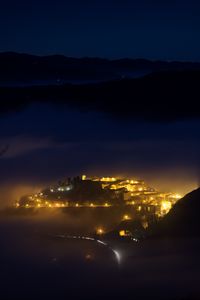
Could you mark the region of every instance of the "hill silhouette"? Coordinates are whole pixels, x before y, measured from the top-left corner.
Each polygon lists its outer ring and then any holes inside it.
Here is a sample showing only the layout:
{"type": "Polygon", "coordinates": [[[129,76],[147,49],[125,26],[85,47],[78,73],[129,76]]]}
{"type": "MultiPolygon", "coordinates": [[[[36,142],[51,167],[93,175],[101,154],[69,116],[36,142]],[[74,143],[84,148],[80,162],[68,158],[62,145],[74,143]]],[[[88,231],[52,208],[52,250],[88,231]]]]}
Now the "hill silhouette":
{"type": "Polygon", "coordinates": [[[3,53],[0,53],[0,84],[10,83],[33,84],[34,82],[43,83],[51,81],[53,83],[61,83],[72,80],[114,80],[126,77],[131,78],[154,72],[167,71],[200,70],[200,63],[186,62],[181,62],[153,61],[142,59],[125,59],[111,60],[99,58],[76,58],[66,57],[62,55],[40,56],[10,52],[3,53]]]}
{"type": "Polygon", "coordinates": [[[42,86],[18,87],[0,87],[0,102],[1,100],[0,112],[7,112],[20,109],[33,102],[43,102],[69,105],[81,110],[105,112],[114,116],[124,118],[141,118],[150,120],[167,121],[188,118],[200,118],[200,112],[199,107],[200,91],[199,87],[200,81],[200,70],[175,71],[157,72],[140,78],[116,80],[94,84],[78,85],[70,84],[42,86]]]}
{"type": "Polygon", "coordinates": [[[189,237],[200,236],[200,219],[199,215],[200,209],[200,188],[191,192],[178,201],[170,211],[152,230],[151,234],[152,236],[169,237],[178,236],[185,237],[189,237]]]}

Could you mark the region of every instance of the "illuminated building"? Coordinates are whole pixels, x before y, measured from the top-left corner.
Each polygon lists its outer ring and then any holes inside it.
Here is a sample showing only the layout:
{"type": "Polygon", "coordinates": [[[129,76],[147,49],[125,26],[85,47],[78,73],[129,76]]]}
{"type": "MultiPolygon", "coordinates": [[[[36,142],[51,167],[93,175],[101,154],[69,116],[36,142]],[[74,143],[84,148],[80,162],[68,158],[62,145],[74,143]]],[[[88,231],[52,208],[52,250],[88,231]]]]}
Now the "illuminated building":
{"type": "Polygon", "coordinates": [[[128,237],[132,235],[130,231],[128,230],[121,229],[123,230],[119,230],[119,236],[122,237],[128,237]]]}
{"type": "MultiPolygon", "coordinates": [[[[142,180],[131,178],[121,178],[109,176],[97,177],[87,177],[85,174],[80,177],[68,178],[66,181],[60,182],[56,185],[52,186],[41,191],[36,194],[25,196],[15,203],[15,207],[19,208],[21,207],[30,208],[32,207],[40,209],[45,208],[53,208],[78,207],[81,209],[83,207],[96,208],[100,207],[109,209],[115,206],[126,206],[135,211],[133,212],[139,216],[148,215],[153,215],[159,217],[161,217],[168,213],[171,208],[181,197],[181,195],[173,193],[166,193],[160,192],[149,186],[142,180]]],[[[127,220],[131,219],[128,213],[124,215],[123,220],[127,220]]]]}

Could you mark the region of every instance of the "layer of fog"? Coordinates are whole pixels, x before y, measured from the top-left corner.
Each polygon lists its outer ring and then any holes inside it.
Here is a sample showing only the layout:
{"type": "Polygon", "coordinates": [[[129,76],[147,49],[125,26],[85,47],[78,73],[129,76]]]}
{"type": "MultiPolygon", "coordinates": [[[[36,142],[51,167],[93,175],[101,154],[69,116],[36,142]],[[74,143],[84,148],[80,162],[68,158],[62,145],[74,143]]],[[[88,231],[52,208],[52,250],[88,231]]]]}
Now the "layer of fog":
{"type": "Polygon", "coordinates": [[[131,299],[135,298],[146,299],[185,299],[197,299],[200,295],[199,281],[200,275],[200,259],[199,255],[200,245],[199,239],[156,240],[146,241],[139,243],[128,243],[116,241],[106,241],[120,254],[120,264],[116,259],[115,255],[105,246],[92,241],[78,240],[68,240],[64,238],[57,238],[57,235],[62,234],[72,229],[78,231],[89,218],[76,220],[68,215],[64,216],[54,210],[50,214],[27,216],[7,216],[1,217],[0,226],[0,261],[1,299],[64,299],[73,297],[73,299],[117,299],[122,298],[131,299]]]}

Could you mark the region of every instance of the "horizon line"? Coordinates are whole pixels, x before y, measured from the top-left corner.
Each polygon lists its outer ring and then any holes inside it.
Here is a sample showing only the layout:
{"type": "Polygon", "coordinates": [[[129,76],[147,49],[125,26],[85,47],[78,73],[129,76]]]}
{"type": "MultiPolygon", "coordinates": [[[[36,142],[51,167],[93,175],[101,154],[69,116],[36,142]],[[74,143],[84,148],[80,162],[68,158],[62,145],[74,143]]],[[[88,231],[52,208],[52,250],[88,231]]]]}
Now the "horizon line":
{"type": "Polygon", "coordinates": [[[141,57],[129,57],[125,56],[119,57],[112,57],[114,58],[109,57],[99,56],[94,55],[73,56],[62,53],[53,53],[41,54],[29,52],[19,51],[6,50],[8,51],[0,51],[0,55],[5,54],[12,54],[23,55],[39,57],[55,57],[55,56],[68,58],[71,59],[75,59],[79,60],[84,59],[96,59],[110,61],[119,61],[123,60],[138,61],[146,61],[154,63],[158,62],[175,63],[185,63],[196,64],[200,64],[200,60],[194,60],[184,59],[186,60],[180,59],[164,59],[141,57]]]}

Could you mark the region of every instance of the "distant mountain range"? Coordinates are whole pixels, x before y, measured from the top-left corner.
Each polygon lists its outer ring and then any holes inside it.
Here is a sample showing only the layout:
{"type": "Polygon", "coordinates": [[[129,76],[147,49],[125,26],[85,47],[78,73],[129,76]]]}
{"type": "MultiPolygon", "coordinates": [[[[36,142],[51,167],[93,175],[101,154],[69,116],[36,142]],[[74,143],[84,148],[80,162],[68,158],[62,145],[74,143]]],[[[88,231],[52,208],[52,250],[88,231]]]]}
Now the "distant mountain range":
{"type": "Polygon", "coordinates": [[[125,59],[111,60],[99,58],[71,58],[60,55],[44,56],[38,56],[26,54],[22,54],[11,52],[7,52],[3,53],[0,53],[0,85],[14,85],[21,84],[19,85],[42,84],[60,84],[68,82],[73,82],[73,83],[114,80],[124,78],[136,78],[154,72],[169,71],[200,70],[200,63],[183,62],[152,61],[144,59],[125,59]]]}

